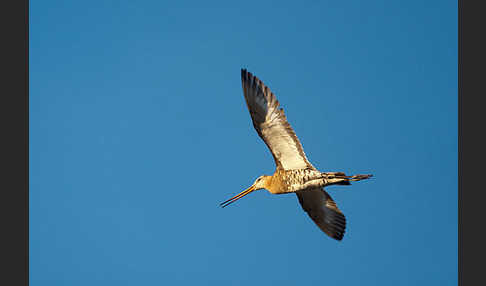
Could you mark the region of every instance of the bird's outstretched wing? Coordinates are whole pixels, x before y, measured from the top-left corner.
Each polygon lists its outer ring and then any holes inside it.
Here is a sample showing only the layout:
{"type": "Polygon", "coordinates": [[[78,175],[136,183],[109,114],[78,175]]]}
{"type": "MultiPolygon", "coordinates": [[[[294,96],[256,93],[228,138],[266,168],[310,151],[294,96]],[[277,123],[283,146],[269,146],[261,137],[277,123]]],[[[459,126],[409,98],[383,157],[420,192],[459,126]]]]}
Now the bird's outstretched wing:
{"type": "Polygon", "coordinates": [[[283,109],[279,107],[279,103],[275,96],[268,87],[263,84],[263,82],[242,68],[241,73],[243,92],[253,123],[254,128],[269,148],[274,158],[278,169],[290,170],[295,169],[314,168],[307,159],[301,144],[295,133],[288,122],[284,113],[283,109]]]}
{"type": "Polygon", "coordinates": [[[322,188],[315,188],[309,190],[299,191],[296,193],[299,201],[302,207],[322,231],[331,237],[337,240],[342,240],[345,232],[346,224],[346,220],[344,216],[328,193],[322,188]]]}

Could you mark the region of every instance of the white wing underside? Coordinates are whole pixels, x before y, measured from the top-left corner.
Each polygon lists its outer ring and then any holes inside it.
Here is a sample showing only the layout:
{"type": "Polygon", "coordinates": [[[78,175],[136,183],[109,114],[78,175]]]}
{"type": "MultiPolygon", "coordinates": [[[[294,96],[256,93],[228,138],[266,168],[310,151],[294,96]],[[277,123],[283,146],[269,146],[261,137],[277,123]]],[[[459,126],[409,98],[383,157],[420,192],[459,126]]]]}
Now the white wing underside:
{"type": "Polygon", "coordinates": [[[314,168],[307,159],[300,142],[287,120],[282,108],[279,108],[279,103],[275,96],[266,85],[255,76],[243,69],[241,72],[243,92],[252,119],[253,125],[259,135],[269,148],[273,156],[278,169],[291,170],[297,169],[314,168]]]}

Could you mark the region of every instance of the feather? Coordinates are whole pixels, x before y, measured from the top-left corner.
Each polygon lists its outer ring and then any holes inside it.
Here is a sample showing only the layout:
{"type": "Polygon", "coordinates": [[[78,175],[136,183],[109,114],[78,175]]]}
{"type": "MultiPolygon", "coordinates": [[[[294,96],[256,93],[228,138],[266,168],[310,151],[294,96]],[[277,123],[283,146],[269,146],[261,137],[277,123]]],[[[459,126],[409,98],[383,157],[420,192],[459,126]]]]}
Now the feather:
{"type": "Polygon", "coordinates": [[[300,204],[318,227],[329,236],[337,240],[342,240],[345,232],[346,224],[346,219],[343,213],[338,208],[336,204],[329,194],[322,188],[315,188],[296,192],[300,204]]]}
{"type": "Polygon", "coordinates": [[[258,134],[263,140],[270,150],[273,156],[278,169],[290,170],[310,168],[315,169],[307,159],[302,146],[294,131],[288,122],[284,113],[283,109],[279,107],[279,103],[275,96],[268,87],[263,84],[264,83],[243,68],[241,71],[242,84],[244,96],[252,119],[253,125],[258,134]]]}

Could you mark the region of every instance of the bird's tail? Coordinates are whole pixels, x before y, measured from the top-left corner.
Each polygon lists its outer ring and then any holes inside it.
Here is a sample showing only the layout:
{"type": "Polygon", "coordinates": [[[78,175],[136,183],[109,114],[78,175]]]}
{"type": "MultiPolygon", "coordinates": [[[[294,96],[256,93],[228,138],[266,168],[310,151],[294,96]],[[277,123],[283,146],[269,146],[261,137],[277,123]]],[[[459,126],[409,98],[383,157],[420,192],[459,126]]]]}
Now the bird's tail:
{"type": "Polygon", "coordinates": [[[324,172],[326,173],[322,173],[323,177],[328,181],[328,185],[351,185],[352,180],[353,181],[358,181],[368,179],[372,177],[374,175],[370,174],[362,175],[360,174],[352,176],[346,176],[345,173],[341,172],[324,172]]]}

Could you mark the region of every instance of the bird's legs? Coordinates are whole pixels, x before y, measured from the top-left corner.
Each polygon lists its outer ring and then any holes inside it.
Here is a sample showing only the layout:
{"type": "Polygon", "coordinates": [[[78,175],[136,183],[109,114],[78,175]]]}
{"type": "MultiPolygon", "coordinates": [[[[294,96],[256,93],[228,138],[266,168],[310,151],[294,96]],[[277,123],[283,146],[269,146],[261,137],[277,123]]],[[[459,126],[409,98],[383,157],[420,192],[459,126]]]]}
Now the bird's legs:
{"type": "Polygon", "coordinates": [[[352,181],[358,181],[362,180],[367,179],[373,176],[372,174],[368,174],[364,175],[360,174],[352,176],[346,176],[345,173],[341,172],[326,172],[322,174],[328,183],[325,185],[332,185],[336,184],[341,185],[350,185],[351,180],[352,181]]]}

